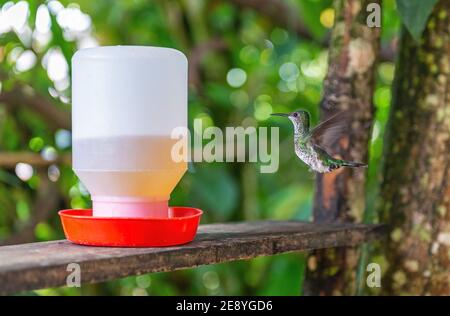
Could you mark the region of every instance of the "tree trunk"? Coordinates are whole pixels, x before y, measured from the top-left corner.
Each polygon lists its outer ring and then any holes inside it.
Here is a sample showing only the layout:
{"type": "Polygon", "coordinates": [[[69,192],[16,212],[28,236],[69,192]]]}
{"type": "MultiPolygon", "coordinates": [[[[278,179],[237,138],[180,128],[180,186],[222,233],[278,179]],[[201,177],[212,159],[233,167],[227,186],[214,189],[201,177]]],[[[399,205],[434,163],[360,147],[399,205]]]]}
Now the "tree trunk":
{"type": "Polygon", "coordinates": [[[382,292],[395,295],[402,294],[420,295],[424,294],[441,295],[450,295],[450,127],[450,34],[449,23],[450,2],[442,0],[437,4],[429,18],[426,30],[422,36],[420,44],[416,44],[405,30],[402,34],[400,52],[397,65],[392,104],[385,142],[385,157],[379,209],[382,221],[388,223],[391,228],[388,242],[384,249],[388,266],[382,282],[382,292]]]}
{"type": "MultiPolygon", "coordinates": [[[[336,19],[332,34],[329,53],[329,69],[324,85],[324,95],[320,106],[322,119],[326,119],[334,113],[345,110],[350,110],[351,116],[348,120],[349,134],[342,137],[330,152],[335,156],[346,160],[368,162],[368,146],[370,141],[372,120],[374,111],[372,101],[374,86],[374,78],[376,59],[379,49],[379,28],[371,28],[367,26],[367,5],[377,1],[369,0],[335,0],[336,19]]],[[[314,209],[314,222],[358,222],[362,221],[365,204],[365,195],[364,190],[366,173],[364,169],[341,168],[331,173],[317,175],[314,209]]],[[[305,295],[339,295],[354,294],[356,287],[356,273],[358,261],[358,249],[332,249],[312,252],[308,260],[308,268],[305,283],[305,295]]]]}

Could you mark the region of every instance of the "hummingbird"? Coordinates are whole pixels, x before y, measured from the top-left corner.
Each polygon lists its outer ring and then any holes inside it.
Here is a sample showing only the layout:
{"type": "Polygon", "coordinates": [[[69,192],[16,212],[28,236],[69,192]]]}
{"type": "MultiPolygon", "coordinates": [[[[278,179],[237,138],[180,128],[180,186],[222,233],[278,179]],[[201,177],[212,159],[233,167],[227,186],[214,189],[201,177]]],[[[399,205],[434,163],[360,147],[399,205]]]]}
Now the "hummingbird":
{"type": "Polygon", "coordinates": [[[350,167],[354,168],[367,167],[367,164],[359,162],[352,162],[334,158],[321,146],[328,147],[337,141],[347,127],[347,123],[344,117],[349,114],[345,112],[339,112],[328,119],[322,122],[313,128],[310,128],[310,115],[308,111],[304,110],[299,110],[289,113],[273,113],[270,115],[285,117],[289,118],[293,124],[294,128],[294,142],[296,155],[314,171],[321,173],[327,173],[342,167],[350,167]]]}

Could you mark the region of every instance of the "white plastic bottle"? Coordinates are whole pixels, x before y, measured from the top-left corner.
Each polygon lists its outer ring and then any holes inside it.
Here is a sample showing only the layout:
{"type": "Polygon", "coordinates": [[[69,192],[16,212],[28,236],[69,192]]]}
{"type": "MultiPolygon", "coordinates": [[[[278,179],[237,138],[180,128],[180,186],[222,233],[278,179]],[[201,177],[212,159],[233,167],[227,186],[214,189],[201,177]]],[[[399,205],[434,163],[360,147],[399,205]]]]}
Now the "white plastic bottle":
{"type": "Polygon", "coordinates": [[[108,217],[168,217],[168,202],[170,194],[187,169],[187,162],[175,162],[171,156],[172,145],[179,141],[171,138],[172,129],[187,126],[187,59],[181,52],[168,48],[133,46],[111,46],[79,50],[72,59],[72,91],[73,165],[74,171],[89,191],[93,202],[93,216],[108,217]]]}

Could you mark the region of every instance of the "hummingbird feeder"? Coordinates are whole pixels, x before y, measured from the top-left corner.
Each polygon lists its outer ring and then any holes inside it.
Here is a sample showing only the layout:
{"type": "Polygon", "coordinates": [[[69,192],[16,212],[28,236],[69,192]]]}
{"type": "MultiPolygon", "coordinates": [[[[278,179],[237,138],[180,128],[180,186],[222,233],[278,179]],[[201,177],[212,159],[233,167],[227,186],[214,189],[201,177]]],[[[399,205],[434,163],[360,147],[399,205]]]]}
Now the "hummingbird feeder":
{"type": "Polygon", "coordinates": [[[169,48],[134,46],[112,46],[79,50],[72,59],[72,124],[73,170],[92,196],[92,209],[68,209],[59,212],[65,234],[68,240],[83,245],[130,247],[169,246],[187,243],[194,239],[202,213],[199,209],[187,207],[169,207],[168,202],[172,191],[187,169],[187,161],[173,160],[172,149],[175,143],[186,139],[171,139],[173,129],[187,128],[187,59],[181,52],[169,48]]]}

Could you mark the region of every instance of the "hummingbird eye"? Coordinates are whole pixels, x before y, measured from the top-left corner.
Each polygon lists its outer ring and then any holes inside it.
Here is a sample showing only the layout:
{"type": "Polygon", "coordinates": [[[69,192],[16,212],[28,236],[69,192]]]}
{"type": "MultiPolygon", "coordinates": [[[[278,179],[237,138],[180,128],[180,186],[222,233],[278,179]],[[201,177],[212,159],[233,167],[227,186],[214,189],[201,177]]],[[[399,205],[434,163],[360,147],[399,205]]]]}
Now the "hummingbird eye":
{"type": "Polygon", "coordinates": [[[296,111],[293,115],[294,117],[298,117],[298,113],[296,111]]]}

